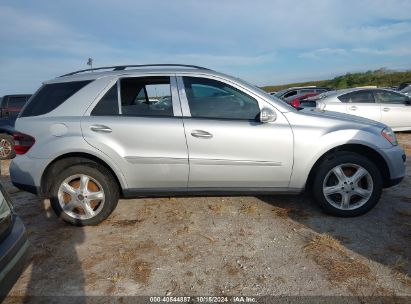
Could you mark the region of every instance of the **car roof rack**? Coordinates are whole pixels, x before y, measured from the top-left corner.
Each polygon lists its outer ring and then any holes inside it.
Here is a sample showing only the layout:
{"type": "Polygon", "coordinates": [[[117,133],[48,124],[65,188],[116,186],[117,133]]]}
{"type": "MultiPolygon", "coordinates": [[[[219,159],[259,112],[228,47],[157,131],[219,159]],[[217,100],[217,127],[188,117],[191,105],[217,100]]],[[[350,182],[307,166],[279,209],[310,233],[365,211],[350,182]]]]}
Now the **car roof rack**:
{"type": "Polygon", "coordinates": [[[210,70],[210,69],[203,67],[194,65],[176,64],[143,64],[139,65],[125,65],[113,66],[94,68],[87,69],[75,71],[70,73],[59,76],[60,77],[70,76],[73,75],[85,72],[91,72],[101,70],[106,70],[119,71],[124,70],[127,68],[134,68],[155,67],[178,67],[193,68],[197,69],[210,70]]]}

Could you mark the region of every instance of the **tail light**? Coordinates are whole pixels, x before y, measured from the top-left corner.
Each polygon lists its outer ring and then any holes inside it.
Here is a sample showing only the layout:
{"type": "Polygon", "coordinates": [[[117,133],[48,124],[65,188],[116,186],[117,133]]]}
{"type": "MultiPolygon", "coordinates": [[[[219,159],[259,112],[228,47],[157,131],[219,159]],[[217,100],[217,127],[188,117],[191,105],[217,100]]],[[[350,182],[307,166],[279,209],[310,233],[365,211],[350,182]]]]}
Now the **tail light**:
{"type": "Polygon", "coordinates": [[[26,134],[20,133],[15,133],[14,132],[13,137],[15,143],[14,148],[16,154],[21,155],[27,153],[32,146],[34,145],[35,141],[35,139],[31,136],[26,134]]]}
{"type": "Polygon", "coordinates": [[[290,103],[293,107],[297,108],[301,106],[301,104],[299,100],[297,99],[294,100],[290,102],[292,103],[290,103]]]}

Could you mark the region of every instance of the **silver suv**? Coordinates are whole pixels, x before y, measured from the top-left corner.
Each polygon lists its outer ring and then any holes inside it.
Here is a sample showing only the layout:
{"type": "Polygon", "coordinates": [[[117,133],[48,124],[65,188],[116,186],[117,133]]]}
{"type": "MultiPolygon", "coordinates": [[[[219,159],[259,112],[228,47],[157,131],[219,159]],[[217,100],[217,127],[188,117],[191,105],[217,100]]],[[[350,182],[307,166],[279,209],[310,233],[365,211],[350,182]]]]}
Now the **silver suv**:
{"type": "Polygon", "coordinates": [[[182,65],[142,65],[138,66],[119,66],[74,72],[46,82],[27,103],[16,122],[15,147],[17,155],[10,167],[11,178],[15,186],[49,199],[56,214],[66,222],[76,225],[95,225],[107,218],[115,208],[120,197],[192,195],[237,195],[287,193],[300,193],[308,188],[320,206],[328,213],[339,216],[355,216],[368,212],[378,201],[383,188],[399,183],[405,174],[405,153],[398,145],[394,133],[383,124],[349,115],[318,110],[297,110],[259,89],[238,79],[201,67],[182,65]]]}

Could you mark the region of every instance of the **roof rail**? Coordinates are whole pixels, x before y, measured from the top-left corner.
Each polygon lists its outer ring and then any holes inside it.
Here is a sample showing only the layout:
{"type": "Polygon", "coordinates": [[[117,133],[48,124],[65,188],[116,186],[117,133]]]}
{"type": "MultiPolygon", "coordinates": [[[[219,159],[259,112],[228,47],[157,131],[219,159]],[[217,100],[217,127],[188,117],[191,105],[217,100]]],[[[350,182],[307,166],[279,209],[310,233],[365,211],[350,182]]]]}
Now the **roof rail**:
{"type": "Polygon", "coordinates": [[[74,75],[79,73],[93,71],[111,69],[112,71],[116,71],[125,70],[125,69],[130,67],[134,68],[151,67],[183,67],[199,69],[210,70],[210,69],[203,67],[194,65],[176,64],[143,64],[141,65],[125,65],[113,66],[94,68],[80,70],[66,74],[60,76],[58,77],[62,77],[74,75]]]}

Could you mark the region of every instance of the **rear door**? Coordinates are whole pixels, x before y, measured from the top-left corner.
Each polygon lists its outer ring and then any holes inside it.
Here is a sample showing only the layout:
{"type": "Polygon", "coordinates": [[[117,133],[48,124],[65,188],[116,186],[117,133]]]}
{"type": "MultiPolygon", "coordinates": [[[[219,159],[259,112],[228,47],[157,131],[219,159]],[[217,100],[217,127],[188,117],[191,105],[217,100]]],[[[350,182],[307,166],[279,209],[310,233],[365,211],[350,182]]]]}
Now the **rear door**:
{"type": "Polygon", "coordinates": [[[177,77],[189,152],[190,173],[189,182],[189,188],[217,188],[223,190],[229,188],[241,189],[250,188],[288,188],[293,162],[293,136],[291,128],[282,113],[273,108],[277,115],[277,121],[270,123],[261,123],[258,119],[261,108],[271,106],[256,96],[251,95],[234,84],[218,78],[206,77],[190,77],[177,77]]]}
{"type": "Polygon", "coordinates": [[[373,93],[371,90],[360,90],[356,91],[342,95],[338,97],[345,105],[346,113],[353,115],[359,116],[373,120],[377,121],[381,121],[381,113],[380,106],[377,102],[376,104],[373,93]]]}
{"type": "Polygon", "coordinates": [[[128,77],[120,78],[105,94],[93,109],[90,114],[83,117],[81,124],[84,138],[90,144],[113,159],[125,175],[128,186],[131,190],[140,191],[168,189],[186,190],[188,179],[188,154],[180,106],[174,76],[151,76],[149,77],[128,77]]]}
{"type": "Polygon", "coordinates": [[[375,90],[374,93],[376,101],[380,104],[381,108],[381,122],[387,125],[396,130],[411,130],[411,111],[410,98],[402,94],[397,93],[384,90],[375,90]]]}

